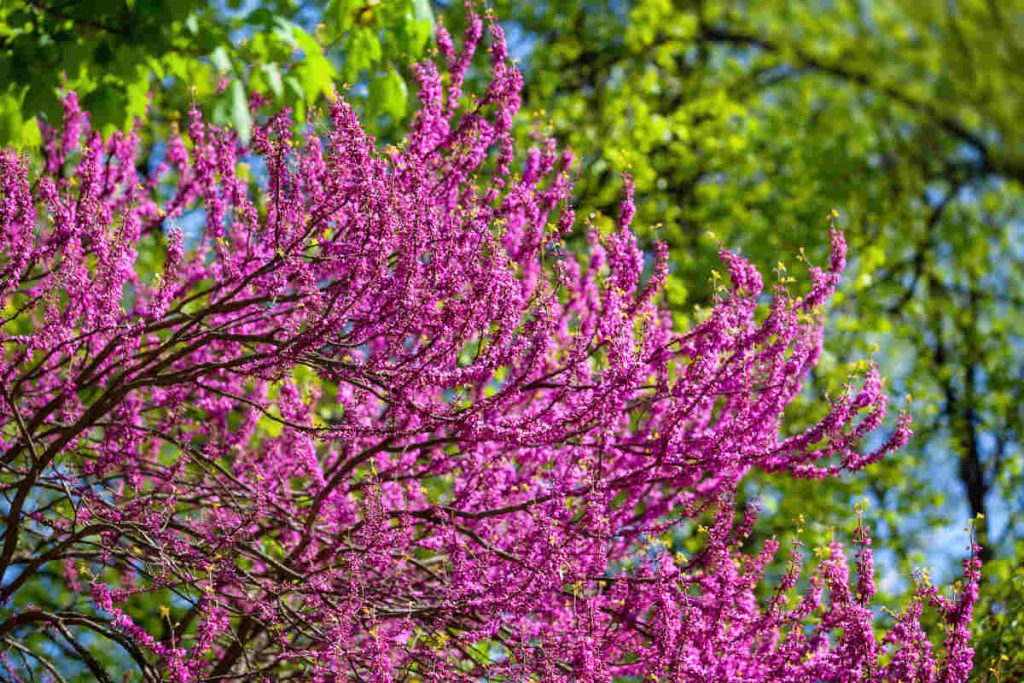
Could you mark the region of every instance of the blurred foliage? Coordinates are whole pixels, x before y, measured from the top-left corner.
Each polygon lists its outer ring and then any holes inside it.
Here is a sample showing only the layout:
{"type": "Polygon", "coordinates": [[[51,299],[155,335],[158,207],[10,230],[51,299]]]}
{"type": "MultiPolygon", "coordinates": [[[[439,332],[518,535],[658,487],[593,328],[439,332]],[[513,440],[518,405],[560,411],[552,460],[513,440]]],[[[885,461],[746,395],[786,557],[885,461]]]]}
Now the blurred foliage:
{"type": "Polygon", "coordinates": [[[402,120],[408,103],[407,64],[423,56],[433,30],[433,16],[427,0],[332,0],[324,6],[308,6],[292,0],[204,2],[195,0],[0,0],[0,143],[32,148],[40,142],[37,118],[60,121],[60,89],[75,90],[100,129],[127,128],[139,117],[159,124],[161,115],[184,111],[195,101],[205,108],[216,123],[231,123],[244,139],[252,128],[248,92],[262,93],[273,108],[291,107],[301,122],[310,108],[337,87],[362,84],[369,116],[402,120]]]}
{"type": "Polygon", "coordinates": [[[1011,556],[997,558],[986,565],[986,582],[982,591],[982,601],[976,611],[976,630],[980,635],[975,645],[977,650],[974,675],[975,680],[998,683],[1024,680],[1024,650],[1022,636],[1024,632],[1024,565],[1019,560],[1024,554],[1024,541],[1017,539],[1016,562],[1011,556]]]}

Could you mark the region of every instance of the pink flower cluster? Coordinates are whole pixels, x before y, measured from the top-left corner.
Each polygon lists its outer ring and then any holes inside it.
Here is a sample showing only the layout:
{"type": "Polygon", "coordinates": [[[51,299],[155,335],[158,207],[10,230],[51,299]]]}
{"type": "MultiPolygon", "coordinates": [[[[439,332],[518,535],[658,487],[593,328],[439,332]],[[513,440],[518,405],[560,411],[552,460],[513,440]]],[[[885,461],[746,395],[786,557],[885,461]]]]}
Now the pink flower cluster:
{"type": "Polygon", "coordinates": [[[861,468],[898,448],[910,434],[906,418],[880,447],[865,453],[861,442],[883,423],[887,401],[874,368],[854,379],[817,425],[781,438],[782,416],[822,349],[821,306],[836,286],[846,253],[841,233],[832,232],[832,265],[810,271],[811,290],[797,297],[778,284],[765,308],[760,274],[738,255],[722,252],[730,276],[706,319],[688,331],[675,331],[658,295],[670,268],[661,244],[650,267],[629,227],[634,210],[628,177],[619,222],[609,233],[587,224],[586,248],[575,253],[559,246],[573,226],[571,157],[548,139],[518,157],[511,132],[523,81],[509,60],[500,26],[472,16],[461,51],[442,29],[439,43],[447,72],[428,62],[415,68],[422,102],[405,141],[381,151],[343,99],[332,104],[328,130],[295,138],[286,112],[254,131],[251,151],[192,111],[185,136],[172,136],[157,168],[143,175],[134,134],[100,137],[69,94],[63,130],[48,131],[45,167],[37,174],[10,150],[0,154],[0,480],[6,500],[0,561],[1,638],[40,628],[83,628],[122,644],[145,678],[174,680],[545,681],[964,681],[970,667],[969,624],[978,581],[977,560],[967,559],[965,588],[949,599],[924,583],[882,636],[874,630],[872,557],[867,530],[858,530],[854,581],[839,543],[802,578],[802,549],[794,547],[780,579],[765,580],[779,543],[749,549],[754,510],[734,523],[736,486],[752,468],[818,479],[861,468]],[[52,563],[77,595],[76,620],[18,597],[52,563]],[[490,84],[474,98],[462,90],[475,47],[490,30],[490,84]],[[919,623],[927,605],[945,625],[944,646],[936,648],[919,623]],[[679,535],[700,534],[703,549],[689,558],[678,551],[679,535]],[[206,217],[198,237],[176,228],[196,209],[206,217]]]}

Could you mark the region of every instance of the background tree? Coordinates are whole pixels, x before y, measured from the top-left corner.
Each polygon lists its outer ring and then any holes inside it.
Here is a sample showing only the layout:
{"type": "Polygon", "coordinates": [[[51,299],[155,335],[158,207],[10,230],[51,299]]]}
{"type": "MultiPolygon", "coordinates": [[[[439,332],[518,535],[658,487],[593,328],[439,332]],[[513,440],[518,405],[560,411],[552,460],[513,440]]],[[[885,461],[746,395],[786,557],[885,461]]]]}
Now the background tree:
{"type": "Polygon", "coordinates": [[[345,83],[364,86],[352,96],[368,98],[369,115],[402,119],[409,100],[406,65],[422,57],[433,30],[433,15],[426,0],[399,0],[360,3],[337,0],[317,5],[285,0],[258,3],[163,0],[69,2],[65,0],[3,0],[0,9],[0,143],[31,147],[40,144],[38,120],[61,121],[60,88],[75,90],[100,130],[126,129],[143,116],[156,134],[164,114],[183,111],[197,100],[218,124],[231,124],[246,139],[252,126],[249,93],[258,92],[277,107],[290,106],[301,124],[309,107],[323,103],[323,96],[345,83]]]}

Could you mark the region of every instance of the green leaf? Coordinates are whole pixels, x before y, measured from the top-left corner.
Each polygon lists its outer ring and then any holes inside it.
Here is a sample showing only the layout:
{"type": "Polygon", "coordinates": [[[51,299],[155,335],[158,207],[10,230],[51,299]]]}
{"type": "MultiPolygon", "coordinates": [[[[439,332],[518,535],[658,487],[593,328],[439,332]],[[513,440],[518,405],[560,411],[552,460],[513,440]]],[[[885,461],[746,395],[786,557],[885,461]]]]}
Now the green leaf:
{"type": "Polygon", "coordinates": [[[380,62],[382,54],[382,48],[379,40],[372,30],[361,28],[353,32],[346,60],[344,77],[346,81],[353,82],[358,79],[360,73],[366,70],[370,70],[380,62]]]}
{"type": "Polygon", "coordinates": [[[405,26],[407,46],[407,50],[411,59],[418,59],[423,56],[433,34],[435,30],[435,25],[432,17],[430,20],[418,19],[408,22],[405,26]]]}
{"type": "Polygon", "coordinates": [[[211,63],[219,71],[226,73],[232,71],[232,65],[231,60],[224,46],[218,46],[210,56],[211,63]]]}
{"type": "Polygon", "coordinates": [[[149,99],[149,89],[150,85],[149,70],[141,65],[138,70],[138,76],[135,81],[128,83],[126,90],[125,119],[123,125],[126,127],[131,126],[136,117],[141,118],[145,115],[149,99]]]}
{"type": "Polygon", "coordinates": [[[114,85],[104,85],[82,98],[82,107],[91,113],[93,124],[105,135],[122,125],[126,111],[127,99],[124,93],[114,85]]]}
{"type": "Polygon", "coordinates": [[[435,24],[435,18],[429,0],[412,0],[414,18],[418,20],[426,20],[428,23],[431,29],[433,29],[435,24]]]}
{"type": "Polygon", "coordinates": [[[38,148],[42,143],[42,139],[38,121],[34,117],[24,121],[20,129],[18,141],[23,148],[38,148]]]}
{"type": "Polygon", "coordinates": [[[248,106],[248,101],[244,87],[241,81],[236,80],[231,83],[230,89],[231,109],[231,121],[239,136],[240,140],[244,143],[248,143],[251,135],[252,121],[248,106]]]}
{"type": "Polygon", "coordinates": [[[302,84],[308,102],[312,102],[320,95],[328,96],[331,92],[336,74],[335,68],[324,55],[321,47],[312,36],[299,27],[295,26],[293,34],[304,54],[304,58],[295,70],[302,84]]]}
{"type": "Polygon", "coordinates": [[[283,83],[280,71],[277,65],[273,63],[266,63],[261,66],[261,69],[265,75],[269,86],[275,97],[280,98],[283,94],[283,83]]]}
{"type": "Polygon", "coordinates": [[[391,69],[373,81],[370,86],[370,107],[372,112],[387,114],[394,120],[399,120],[405,115],[408,99],[407,85],[397,70],[391,69]]]}
{"type": "Polygon", "coordinates": [[[330,40],[336,41],[343,37],[346,32],[350,29],[352,24],[351,3],[349,0],[330,0],[324,14],[330,33],[330,40]]]}

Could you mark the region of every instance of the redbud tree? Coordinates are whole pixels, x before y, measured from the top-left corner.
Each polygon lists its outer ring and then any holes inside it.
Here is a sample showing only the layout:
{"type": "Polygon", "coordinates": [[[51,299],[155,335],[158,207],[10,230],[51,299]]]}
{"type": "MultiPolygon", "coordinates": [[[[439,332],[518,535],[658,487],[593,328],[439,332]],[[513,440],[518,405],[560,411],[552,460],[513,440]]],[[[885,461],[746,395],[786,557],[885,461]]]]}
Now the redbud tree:
{"type": "Polygon", "coordinates": [[[969,623],[980,571],[971,551],[960,590],[948,594],[920,580],[904,610],[879,623],[869,531],[859,522],[850,555],[835,541],[805,570],[802,548],[751,540],[757,507],[737,510],[737,487],[752,468],[809,479],[860,469],[898,448],[910,434],[906,418],[881,439],[887,401],[878,372],[869,366],[829,403],[824,419],[802,430],[788,429],[782,417],[822,349],[822,308],[844,268],[844,238],[834,230],[829,267],[812,269],[802,296],[777,283],[767,295],[758,272],[738,255],[721,252],[728,273],[706,318],[689,330],[675,330],[659,295],[669,267],[663,243],[645,256],[629,228],[634,209],[628,177],[618,223],[608,231],[584,224],[580,250],[560,246],[574,226],[571,156],[543,138],[519,152],[511,132],[522,89],[499,26],[473,15],[460,49],[440,30],[440,63],[415,66],[421,104],[404,141],[382,150],[339,97],[325,126],[296,137],[286,111],[255,130],[250,147],[192,110],[185,134],[171,136],[158,163],[146,170],[135,133],[99,136],[69,93],[62,128],[46,131],[43,160],[35,165],[11,151],[0,154],[0,577],[0,669],[10,680],[329,681],[964,681],[970,668],[969,623]],[[487,28],[490,82],[475,97],[462,92],[467,69],[487,28]],[[203,229],[186,234],[179,226],[200,210],[203,229]],[[942,631],[928,635],[920,623],[927,608],[942,631]],[[681,553],[680,536],[700,539],[699,552],[681,553]]]}

